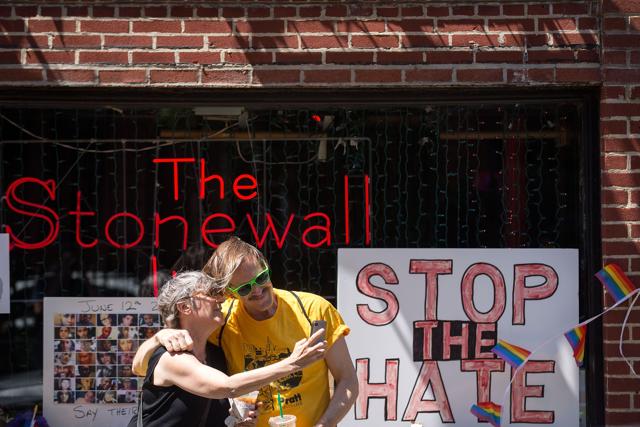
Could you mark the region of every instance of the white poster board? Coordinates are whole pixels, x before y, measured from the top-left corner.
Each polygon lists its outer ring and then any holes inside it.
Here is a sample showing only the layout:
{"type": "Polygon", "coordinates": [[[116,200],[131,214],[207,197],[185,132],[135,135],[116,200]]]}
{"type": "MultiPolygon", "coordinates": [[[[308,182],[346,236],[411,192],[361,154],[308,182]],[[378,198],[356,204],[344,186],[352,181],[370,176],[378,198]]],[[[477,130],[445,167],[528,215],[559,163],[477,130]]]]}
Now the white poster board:
{"type": "Polygon", "coordinates": [[[0,313],[10,313],[10,274],[9,251],[9,235],[6,233],[0,233],[0,313]]]}
{"type": "Polygon", "coordinates": [[[160,321],[155,298],[44,298],[43,365],[43,400],[44,414],[50,426],[87,426],[110,427],[126,426],[137,410],[137,397],[142,381],[131,372],[131,362],[140,343],[160,330],[160,321]]]}
{"type": "Polygon", "coordinates": [[[567,249],[340,249],[338,255],[338,307],[351,331],[346,340],[357,371],[360,388],[357,403],[341,423],[340,427],[387,426],[407,426],[412,421],[430,427],[450,425],[463,426],[485,426],[469,410],[474,403],[490,400],[502,406],[502,425],[555,425],[565,427],[577,427],[579,423],[579,372],[572,355],[572,349],[562,336],[537,350],[515,377],[514,384],[508,388],[512,368],[489,351],[500,339],[532,351],[552,337],[578,324],[578,250],[567,249]]]}

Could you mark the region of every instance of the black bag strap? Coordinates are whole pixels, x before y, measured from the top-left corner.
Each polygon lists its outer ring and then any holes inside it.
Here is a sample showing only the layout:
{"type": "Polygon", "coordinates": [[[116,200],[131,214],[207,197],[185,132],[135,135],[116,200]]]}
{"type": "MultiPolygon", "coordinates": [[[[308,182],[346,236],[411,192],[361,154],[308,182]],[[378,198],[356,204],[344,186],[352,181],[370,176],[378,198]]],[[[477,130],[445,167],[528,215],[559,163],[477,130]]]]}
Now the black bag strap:
{"type": "Polygon", "coordinates": [[[297,300],[299,307],[300,305],[301,311],[302,311],[310,326],[311,326],[312,322],[309,317],[306,311],[300,298],[294,291],[288,290],[295,298],[297,300]]]}
{"type": "Polygon", "coordinates": [[[218,336],[218,346],[221,347],[222,345],[221,341],[222,339],[222,334],[229,318],[232,312],[236,300],[234,297],[231,302],[228,310],[225,316],[225,320],[220,329],[218,336]]]}

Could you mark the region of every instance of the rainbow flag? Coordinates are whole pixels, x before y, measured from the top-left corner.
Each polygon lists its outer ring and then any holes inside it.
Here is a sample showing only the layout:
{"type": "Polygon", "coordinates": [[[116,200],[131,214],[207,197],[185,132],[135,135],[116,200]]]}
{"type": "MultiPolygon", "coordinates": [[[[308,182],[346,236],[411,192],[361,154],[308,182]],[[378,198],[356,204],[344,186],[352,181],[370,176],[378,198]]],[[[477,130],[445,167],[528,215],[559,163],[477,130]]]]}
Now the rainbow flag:
{"type": "Polygon", "coordinates": [[[496,404],[492,402],[480,402],[476,405],[477,404],[472,405],[471,409],[471,413],[479,419],[484,421],[488,421],[492,426],[496,427],[500,427],[501,410],[501,406],[496,404]]]}
{"type": "Polygon", "coordinates": [[[622,299],[635,290],[635,287],[629,278],[627,277],[619,266],[615,264],[608,264],[595,275],[606,288],[608,292],[612,295],[616,302],[622,299]]]}
{"type": "Polygon", "coordinates": [[[531,353],[527,350],[509,343],[503,340],[499,340],[497,345],[494,346],[491,351],[511,365],[513,368],[517,369],[531,353]]]}
{"type": "Polygon", "coordinates": [[[579,368],[582,366],[584,361],[585,343],[587,325],[583,325],[575,328],[568,332],[564,334],[566,338],[571,346],[573,350],[573,355],[579,368]]]}

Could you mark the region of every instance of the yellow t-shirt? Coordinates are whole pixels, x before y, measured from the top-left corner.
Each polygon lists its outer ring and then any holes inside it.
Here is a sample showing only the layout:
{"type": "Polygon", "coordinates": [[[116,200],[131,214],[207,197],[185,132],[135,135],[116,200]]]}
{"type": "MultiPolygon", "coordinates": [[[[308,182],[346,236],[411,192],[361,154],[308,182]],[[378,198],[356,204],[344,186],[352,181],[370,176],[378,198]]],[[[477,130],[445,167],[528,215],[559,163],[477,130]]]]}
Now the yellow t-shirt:
{"type": "MultiPolygon", "coordinates": [[[[285,358],[290,354],[298,340],[309,337],[311,327],[298,302],[289,291],[274,289],[277,298],[278,306],[274,316],[266,320],[259,321],[252,318],[238,301],[233,304],[233,308],[222,333],[222,346],[228,366],[229,375],[269,365],[285,358]]],[[[263,404],[257,423],[257,427],[268,427],[268,418],[279,415],[277,396],[278,388],[282,399],[282,412],[297,416],[296,427],[312,427],[324,412],[330,400],[329,391],[328,369],[325,361],[321,360],[302,370],[279,380],[261,389],[258,398],[263,404]]],[[[339,337],[347,335],[350,331],[336,309],[325,299],[316,295],[304,292],[297,292],[310,320],[323,320],[327,321],[326,334],[329,349],[339,337]]],[[[219,330],[210,335],[209,341],[218,345],[219,330]]],[[[222,310],[225,316],[229,309],[230,302],[226,301],[222,310]]]]}

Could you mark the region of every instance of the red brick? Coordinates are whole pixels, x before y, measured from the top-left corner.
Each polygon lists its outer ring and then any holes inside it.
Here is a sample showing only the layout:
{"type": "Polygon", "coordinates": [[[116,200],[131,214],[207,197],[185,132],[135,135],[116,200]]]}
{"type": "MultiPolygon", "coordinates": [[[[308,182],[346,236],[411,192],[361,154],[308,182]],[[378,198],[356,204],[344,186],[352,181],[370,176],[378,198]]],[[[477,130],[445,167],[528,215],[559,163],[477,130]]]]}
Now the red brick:
{"type": "MultiPolygon", "coordinates": [[[[636,221],[640,220],[640,213],[637,208],[629,209],[624,209],[617,207],[613,208],[602,208],[602,218],[606,221],[636,221]]],[[[636,245],[630,244],[626,246],[607,247],[606,253],[609,255],[621,255],[640,252],[640,246],[636,247],[636,245]]],[[[633,186],[637,186],[639,182],[637,181],[631,185],[633,186]]],[[[623,242],[617,242],[621,244],[623,242]]]]}
{"type": "Polygon", "coordinates": [[[602,103],[600,109],[601,116],[619,116],[640,115],[640,104],[636,103],[602,103]]]}
{"type": "Polygon", "coordinates": [[[190,21],[185,21],[184,24],[185,28],[184,33],[204,33],[208,34],[215,33],[222,33],[224,34],[231,33],[233,29],[233,25],[232,21],[223,21],[201,20],[194,20],[190,21]]]}
{"type": "Polygon", "coordinates": [[[528,4],[527,8],[527,12],[529,16],[536,15],[548,15],[550,12],[550,6],[547,4],[528,4]]]}
{"type": "Polygon", "coordinates": [[[476,63],[522,63],[523,59],[523,51],[480,51],[476,53],[476,63]]]}
{"type": "Polygon", "coordinates": [[[603,63],[608,65],[613,64],[618,64],[627,65],[627,51],[622,51],[606,50],[603,59],[603,63]]]}
{"type": "Polygon", "coordinates": [[[41,19],[30,19],[28,23],[28,31],[31,33],[39,33],[48,32],[63,33],[76,32],[76,21],[74,20],[41,19]]]}
{"type": "Polygon", "coordinates": [[[249,70],[210,70],[204,69],[202,77],[202,82],[211,84],[216,83],[227,85],[234,85],[249,84],[249,70]]]}
{"type": "Polygon", "coordinates": [[[635,48],[640,45],[640,34],[613,35],[609,35],[605,34],[604,36],[603,45],[608,48],[635,48]]]}
{"type": "Polygon", "coordinates": [[[636,16],[632,16],[631,18],[630,16],[629,29],[631,31],[640,31],[640,17],[636,16]]]}
{"type": "Polygon", "coordinates": [[[104,47],[127,47],[150,48],[152,45],[152,37],[148,36],[104,36],[104,47]]]}
{"type": "Polygon", "coordinates": [[[352,48],[397,48],[399,44],[398,36],[393,35],[385,36],[362,36],[354,35],[351,39],[352,48]]]}
{"type": "Polygon", "coordinates": [[[179,6],[173,5],[170,9],[169,15],[173,17],[185,17],[189,18],[194,16],[194,11],[196,10],[192,7],[186,6],[179,6]]]}
{"type": "Polygon", "coordinates": [[[445,6],[428,6],[426,16],[431,17],[440,17],[449,16],[450,14],[450,8],[445,6]]]}
{"type": "Polygon", "coordinates": [[[525,12],[525,5],[523,4],[504,4],[503,7],[503,14],[506,16],[524,16],[525,12]]]}
{"type": "Polygon", "coordinates": [[[564,15],[568,16],[581,15],[587,14],[588,10],[588,7],[586,3],[558,3],[553,5],[553,15],[564,15]]]}
{"type": "Polygon", "coordinates": [[[66,35],[63,37],[59,36],[55,36],[52,43],[54,48],[64,47],[73,48],[100,48],[101,42],[100,36],[96,35],[66,35]]]}
{"type": "MultiPolygon", "coordinates": [[[[66,7],[66,16],[69,17],[87,17],[89,14],[89,8],[85,6],[70,6],[66,7]]],[[[140,8],[136,8],[134,9],[138,9],[140,8]]]]}
{"type": "Polygon", "coordinates": [[[274,18],[279,18],[292,17],[296,16],[297,12],[295,7],[274,7],[273,10],[274,18]]]}
{"type": "Polygon", "coordinates": [[[640,64],[640,51],[631,51],[630,54],[631,54],[630,59],[630,65],[633,65],[640,64]]]}
{"type": "Polygon", "coordinates": [[[407,70],[406,73],[405,80],[408,82],[450,82],[452,79],[452,69],[421,69],[419,70],[407,70]]]}
{"type": "Polygon", "coordinates": [[[168,7],[166,6],[155,6],[151,7],[145,7],[144,10],[144,15],[145,17],[156,18],[164,18],[168,16],[168,7]]]}
{"type": "Polygon", "coordinates": [[[630,411],[630,410],[619,412],[610,412],[605,410],[605,425],[609,426],[618,425],[629,426],[638,425],[638,420],[640,420],[640,413],[637,411],[630,411]],[[632,422],[632,424],[629,423],[632,422]]]}
{"type": "Polygon", "coordinates": [[[612,172],[603,173],[602,177],[602,181],[604,186],[610,186],[633,187],[640,186],[640,173],[628,172],[612,172]]]}
{"type": "MultiPolygon", "coordinates": [[[[218,7],[214,7],[198,6],[196,9],[196,16],[199,17],[218,17],[219,15],[219,9],[218,7]]],[[[184,23],[186,24],[188,21],[184,23]]]]}
{"type": "Polygon", "coordinates": [[[629,133],[633,134],[637,134],[640,133],[640,120],[631,120],[629,123],[630,128],[629,133]]]}
{"type": "Polygon", "coordinates": [[[348,12],[347,7],[344,5],[327,5],[324,12],[324,16],[329,17],[343,17],[347,16],[348,12]]]}
{"type": "Polygon", "coordinates": [[[99,70],[99,79],[100,83],[116,83],[120,84],[127,83],[146,83],[146,74],[145,70],[99,70]]]}
{"type": "Polygon", "coordinates": [[[0,22],[0,32],[6,33],[17,32],[25,32],[25,20],[21,19],[2,19],[0,22]]]}
{"type": "Polygon", "coordinates": [[[457,81],[486,82],[499,82],[503,81],[503,74],[501,69],[456,69],[456,75],[457,81]]]}
{"type": "Polygon", "coordinates": [[[599,29],[598,25],[598,21],[597,19],[592,17],[587,17],[589,18],[579,18],[578,21],[578,29],[582,31],[588,31],[586,30],[596,31],[599,29]]]}
{"type": "Polygon", "coordinates": [[[626,26],[627,24],[625,18],[613,17],[608,18],[604,18],[603,27],[605,31],[626,31],[626,26]]]}
{"type": "Polygon", "coordinates": [[[149,63],[163,63],[168,64],[175,63],[175,57],[174,52],[158,52],[154,51],[150,52],[132,52],[132,64],[149,63]]]}
{"type": "Polygon", "coordinates": [[[299,9],[299,16],[302,17],[320,17],[322,12],[322,8],[317,6],[304,6],[306,7],[301,6],[299,9]]]}
{"type": "Polygon", "coordinates": [[[632,99],[636,99],[640,98],[640,86],[636,87],[631,90],[630,98],[632,99]]]}
{"type": "Polygon", "coordinates": [[[88,63],[101,63],[124,64],[128,63],[128,52],[97,51],[81,51],[79,54],[79,63],[85,64],[88,63]]]}
{"type": "Polygon", "coordinates": [[[577,29],[577,27],[575,19],[569,18],[551,18],[547,19],[538,19],[538,30],[541,31],[551,32],[564,31],[572,31],[577,29]]]}
{"type": "Polygon", "coordinates": [[[50,7],[44,6],[40,8],[40,15],[42,16],[57,17],[61,17],[62,15],[62,8],[60,7],[54,6],[50,7]]]}
{"type": "Polygon", "coordinates": [[[156,46],[159,48],[202,48],[205,46],[204,37],[202,36],[177,36],[158,36],[156,40],[156,46]]]}
{"type": "MultiPolygon", "coordinates": [[[[87,32],[110,33],[121,33],[129,31],[129,21],[121,20],[85,20],[80,22],[80,32],[87,32]]],[[[136,24],[134,21],[134,25],[136,24]]]]}
{"type": "MultiPolygon", "coordinates": [[[[16,65],[21,63],[21,51],[0,51],[0,63],[3,64],[16,64],[16,65]]],[[[65,60],[59,61],[51,61],[47,60],[44,56],[45,52],[38,51],[39,56],[43,54],[42,63],[59,62],[69,62],[65,60]]],[[[29,63],[29,58],[33,59],[34,55],[34,51],[28,49],[27,54],[27,63],[29,63]]],[[[47,52],[45,53],[64,54],[71,54],[71,61],[73,61],[73,52],[47,52]]],[[[51,55],[50,59],[56,59],[59,57],[56,55],[51,55]]],[[[31,63],[40,63],[40,58],[36,57],[37,61],[31,63]]]]}
{"type": "Polygon", "coordinates": [[[211,48],[220,49],[246,49],[250,47],[250,41],[248,37],[232,36],[208,36],[208,43],[211,48]]]}
{"type": "Polygon", "coordinates": [[[443,32],[452,32],[475,31],[484,31],[484,21],[480,19],[459,19],[455,20],[449,19],[445,20],[439,19],[437,22],[438,31],[443,32]]]}
{"type": "Polygon", "coordinates": [[[0,6],[0,16],[5,17],[10,17],[12,14],[12,8],[9,6],[0,6]]]}
{"type": "Polygon", "coordinates": [[[469,16],[473,16],[475,13],[474,6],[452,6],[451,11],[452,11],[451,15],[469,16]]]}
{"type": "MultiPolygon", "coordinates": [[[[627,378],[606,378],[607,385],[606,386],[608,392],[637,392],[638,383],[638,379],[634,377],[627,378]]],[[[616,343],[615,345],[605,346],[605,357],[619,357],[619,353],[618,344],[616,343]]],[[[640,344],[625,344],[625,354],[638,354],[637,351],[640,350],[640,344]]],[[[627,421],[629,420],[629,416],[627,413],[627,421]]],[[[630,370],[629,373],[631,376],[630,370]]]]}
{"type": "Polygon", "coordinates": [[[47,80],[50,81],[73,82],[95,82],[95,72],[91,70],[69,70],[47,69],[47,80]]]}
{"type": "Polygon", "coordinates": [[[179,52],[179,63],[184,63],[203,64],[203,65],[220,63],[220,52],[179,52]]]}
{"type": "Polygon", "coordinates": [[[48,47],[48,37],[43,35],[44,36],[11,36],[0,34],[0,47],[5,48],[31,47],[47,49],[48,47]]]}
{"type": "Polygon", "coordinates": [[[498,39],[498,35],[476,34],[462,34],[458,35],[452,35],[452,46],[463,46],[468,47],[474,44],[481,46],[499,46],[498,39]]]}
{"type": "Polygon", "coordinates": [[[296,83],[300,83],[300,71],[296,69],[295,70],[289,69],[258,69],[254,68],[253,73],[252,84],[273,84],[296,83]]]}
{"type": "Polygon", "coordinates": [[[556,71],[556,80],[564,82],[601,82],[600,68],[590,68],[586,69],[582,68],[571,69],[567,68],[558,68],[556,71]]]}
{"type": "Polygon", "coordinates": [[[527,47],[543,47],[547,48],[547,36],[544,34],[530,34],[526,35],[526,43],[527,47]]]}
{"type": "Polygon", "coordinates": [[[327,69],[329,70],[304,70],[304,83],[346,83],[351,81],[351,71],[347,69],[343,69],[337,70],[327,69]]]}
{"type": "Polygon", "coordinates": [[[423,63],[423,52],[404,51],[406,52],[389,52],[381,51],[377,53],[377,64],[419,64],[423,63]]]}
{"type": "Polygon", "coordinates": [[[137,33],[150,33],[154,32],[165,33],[177,33],[181,32],[181,25],[179,21],[163,20],[154,20],[150,21],[132,21],[132,32],[137,33]]]}
{"type": "Polygon", "coordinates": [[[601,231],[603,239],[620,238],[627,238],[629,233],[625,224],[604,224],[601,231]]]}
{"type": "Polygon", "coordinates": [[[575,62],[574,51],[570,49],[554,49],[550,50],[528,50],[528,63],[560,63],[575,62]]]}
{"type": "Polygon", "coordinates": [[[604,69],[605,79],[609,82],[631,83],[635,83],[640,82],[640,69],[604,69]]]}
{"type": "Polygon", "coordinates": [[[269,64],[273,63],[273,52],[246,52],[242,51],[240,52],[226,52],[224,59],[225,63],[240,64],[269,64]]]}
{"type": "Polygon", "coordinates": [[[224,7],[221,12],[221,16],[227,18],[235,18],[244,17],[245,15],[245,9],[241,7],[224,7]]]}
{"type": "MultiPolygon", "coordinates": [[[[288,26],[287,31],[294,33],[323,33],[327,32],[332,33],[334,30],[334,21],[288,21],[288,26]]],[[[345,31],[343,30],[337,30],[340,31],[345,31]]],[[[282,25],[282,22],[279,23],[282,25]]]]}
{"type": "Polygon", "coordinates": [[[473,54],[470,50],[462,51],[458,50],[454,51],[450,50],[443,50],[439,51],[427,51],[426,62],[430,64],[469,64],[473,62],[473,54]]]}
{"type": "Polygon", "coordinates": [[[349,4],[349,16],[352,17],[360,17],[360,18],[373,16],[374,12],[374,8],[372,6],[359,4],[349,4]]]}
{"type": "Polygon", "coordinates": [[[322,52],[276,52],[276,58],[275,62],[278,64],[322,64],[322,52]]]}
{"type": "Polygon", "coordinates": [[[150,70],[150,79],[151,83],[193,83],[197,82],[198,72],[194,70],[150,70]]]}
{"type": "Polygon", "coordinates": [[[531,19],[488,19],[488,27],[489,31],[502,31],[513,32],[534,31],[534,21],[531,19]]]}
{"type": "Polygon", "coordinates": [[[640,151],[640,138],[603,138],[604,149],[611,152],[621,152],[636,151],[640,151]]]}
{"type": "MultiPolygon", "coordinates": [[[[38,15],[38,6],[17,6],[13,8],[16,16],[25,17],[34,17],[38,15]]],[[[50,13],[49,17],[50,16],[61,16],[61,8],[45,8],[45,13],[50,13]]]]}
{"type": "Polygon", "coordinates": [[[27,64],[73,64],[76,55],[74,51],[64,50],[55,50],[51,51],[45,50],[27,50],[27,64]]]}
{"type": "Polygon", "coordinates": [[[601,95],[603,99],[623,99],[625,96],[625,88],[622,86],[604,86],[601,90],[601,95]]]}
{"type": "MultiPolygon", "coordinates": [[[[600,120],[600,128],[601,134],[605,135],[618,134],[627,134],[627,122],[623,120],[600,120]]],[[[606,156],[605,159],[605,166],[608,168],[621,169],[626,167],[626,156],[606,156]],[[617,166],[624,165],[621,167],[612,167],[613,165],[617,166]]]]}
{"type": "Polygon", "coordinates": [[[43,74],[42,70],[24,69],[21,68],[17,69],[0,69],[0,81],[43,81],[43,74]]]}
{"type": "Polygon", "coordinates": [[[598,44],[597,36],[593,34],[589,33],[577,33],[575,34],[563,32],[561,33],[553,33],[552,37],[554,45],[559,46],[584,45],[594,45],[598,44]]]}
{"type": "Polygon", "coordinates": [[[592,62],[596,63],[600,60],[598,51],[596,50],[591,50],[581,49],[577,51],[577,62],[581,62],[583,63],[588,62],[592,62]]]}
{"type": "Polygon", "coordinates": [[[400,9],[396,7],[377,7],[376,10],[377,15],[384,18],[397,18],[400,14],[400,9]]]}
{"type": "MultiPolygon", "coordinates": [[[[555,82],[555,73],[553,69],[545,68],[537,69],[531,68],[526,71],[526,76],[525,80],[531,82],[555,82]]],[[[508,82],[515,81],[521,82],[523,70],[508,70],[508,82]]]]}
{"type": "Polygon", "coordinates": [[[252,46],[254,49],[267,48],[298,48],[298,38],[295,36],[269,36],[263,37],[253,36],[252,42],[252,46]]]}
{"type": "Polygon", "coordinates": [[[410,17],[423,16],[424,14],[424,10],[422,6],[410,6],[408,7],[401,7],[401,16],[404,17],[410,17]]]}
{"type": "Polygon", "coordinates": [[[355,70],[355,81],[365,83],[386,83],[401,82],[401,71],[392,69],[373,69],[369,70],[355,70]]]}
{"type": "Polygon", "coordinates": [[[328,36],[301,36],[301,47],[304,49],[327,48],[348,48],[348,38],[345,36],[326,35],[328,36]]]}
{"type": "Polygon", "coordinates": [[[141,17],[142,15],[142,9],[139,7],[132,7],[120,6],[118,12],[119,17],[122,18],[134,18],[141,17]]]}
{"type": "Polygon", "coordinates": [[[478,8],[478,13],[476,13],[480,16],[496,16],[501,14],[500,7],[501,6],[495,5],[496,6],[483,5],[479,5],[478,8]]]}
{"type": "MultiPolygon", "coordinates": [[[[385,22],[381,21],[346,21],[342,22],[337,22],[337,32],[350,32],[354,33],[361,32],[369,33],[374,32],[385,32],[385,22]]],[[[389,22],[389,31],[407,31],[405,30],[394,29],[393,25],[400,24],[395,22],[389,22]]]]}
{"type": "MultiPolygon", "coordinates": [[[[602,323],[607,324],[621,324],[624,320],[627,310],[624,306],[610,311],[606,314],[604,316],[605,321],[602,323]]],[[[632,324],[636,324],[640,323],[640,311],[636,305],[636,308],[632,310],[629,316],[628,322],[632,324]]],[[[637,278],[630,276],[630,279],[635,283],[637,278]]],[[[625,273],[629,273],[626,270],[625,273]]]]}
{"type": "Polygon", "coordinates": [[[248,7],[247,10],[247,17],[250,18],[270,18],[271,16],[271,8],[267,7],[248,7]]]}
{"type": "Polygon", "coordinates": [[[369,64],[373,63],[373,52],[341,52],[327,51],[325,54],[325,62],[328,64],[369,64]]]}
{"type": "Polygon", "coordinates": [[[268,33],[285,33],[285,22],[282,20],[264,20],[262,21],[236,21],[236,31],[240,33],[249,33],[253,34],[268,33]]]}
{"type": "Polygon", "coordinates": [[[115,7],[105,6],[98,6],[94,5],[92,8],[92,16],[95,18],[115,17],[115,7]]]}
{"type": "Polygon", "coordinates": [[[402,47],[407,48],[434,47],[445,47],[449,45],[447,35],[403,35],[401,39],[402,47]]]}

